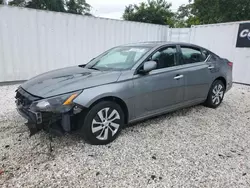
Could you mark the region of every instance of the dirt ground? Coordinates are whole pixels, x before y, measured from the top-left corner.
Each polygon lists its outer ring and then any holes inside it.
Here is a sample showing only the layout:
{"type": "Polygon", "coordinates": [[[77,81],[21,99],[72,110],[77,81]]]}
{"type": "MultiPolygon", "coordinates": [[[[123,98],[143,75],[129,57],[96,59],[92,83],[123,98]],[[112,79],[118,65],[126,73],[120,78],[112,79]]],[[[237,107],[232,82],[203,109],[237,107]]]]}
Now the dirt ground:
{"type": "Polygon", "coordinates": [[[219,187],[250,187],[250,86],[235,85],[226,95],[222,105],[216,109],[210,109],[201,105],[181,110],[133,125],[124,129],[118,139],[106,146],[93,146],[85,143],[79,136],[72,134],[54,138],[52,143],[54,150],[50,153],[48,146],[49,142],[48,135],[42,132],[30,138],[27,128],[24,124],[25,120],[15,111],[14,95],[17,85],[0,87],[1,102],[0,115],[0,187],[219,187]]]}

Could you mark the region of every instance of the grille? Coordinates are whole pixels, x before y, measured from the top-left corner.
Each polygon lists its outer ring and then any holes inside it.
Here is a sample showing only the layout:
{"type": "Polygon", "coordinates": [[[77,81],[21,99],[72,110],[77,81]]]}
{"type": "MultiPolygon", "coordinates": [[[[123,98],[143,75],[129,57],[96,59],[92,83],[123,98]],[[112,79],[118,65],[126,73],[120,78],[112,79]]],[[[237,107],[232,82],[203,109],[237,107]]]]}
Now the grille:
{"type": "Polygon", "coordinates": [[[42,99],[42,98],[34,96],[30,94],[21,88],[19,88],[16,92],[16,96],[15,98],[19,101],[17,102],[23,106],[27,106],[31,105],[32,102],[37,100],[42,99]]]}

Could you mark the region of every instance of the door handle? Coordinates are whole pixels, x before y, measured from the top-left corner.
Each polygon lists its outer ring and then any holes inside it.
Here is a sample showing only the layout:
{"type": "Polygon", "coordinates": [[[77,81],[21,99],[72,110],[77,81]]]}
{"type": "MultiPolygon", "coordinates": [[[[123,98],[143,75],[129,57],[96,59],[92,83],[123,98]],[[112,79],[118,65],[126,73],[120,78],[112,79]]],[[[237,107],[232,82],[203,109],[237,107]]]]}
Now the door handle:
{"type": "Polygon", "coordinates": [[[177,75],[173,78],[176,80],[178,80],[184,77],[183,75],[177,75]]]}
{"type": "Polygon", "coordinates": [[[209,65],[208,68],[210,70],[216,68],[212,65],[209,65]]]}

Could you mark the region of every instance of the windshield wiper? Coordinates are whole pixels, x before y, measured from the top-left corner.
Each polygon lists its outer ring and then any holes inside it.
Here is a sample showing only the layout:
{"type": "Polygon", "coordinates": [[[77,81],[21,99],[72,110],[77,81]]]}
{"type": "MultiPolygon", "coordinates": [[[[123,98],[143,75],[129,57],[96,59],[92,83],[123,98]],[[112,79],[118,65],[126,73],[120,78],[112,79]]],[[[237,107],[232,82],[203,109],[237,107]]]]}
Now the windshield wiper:
{"type": "Polygon", "coordinates": [[[77,66],[83,68],[87,65],[85,64],[81,65],[79,65],[77,66]]]}
{"type": "Polygon", "coordinates": [[[88,68],[91,69],[100,71],[100,69],[93,67],[88,68]]]}

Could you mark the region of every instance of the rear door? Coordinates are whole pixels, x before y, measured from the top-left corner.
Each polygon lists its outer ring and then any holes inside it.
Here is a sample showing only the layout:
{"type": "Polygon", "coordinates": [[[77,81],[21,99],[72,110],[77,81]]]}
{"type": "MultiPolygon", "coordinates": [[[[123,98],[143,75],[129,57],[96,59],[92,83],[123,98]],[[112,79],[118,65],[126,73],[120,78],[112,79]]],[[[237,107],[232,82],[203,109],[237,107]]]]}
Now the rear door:
{"type": "Polygon", "coordinates": [[[209,54],[205,54],[202,50],[202,49],[197,47],[191,46],[184,46],[180,45],[179,48],[181,55],[181,59],[182,63],[185,68],[184,83],[185,81],[184,100],[186,102],[199,102],[204,101],[207,97],[207,96],[210,86],[215,68],[216,65],[213,63],[207,63],[208,57],[209,59],[209,54]]]}

